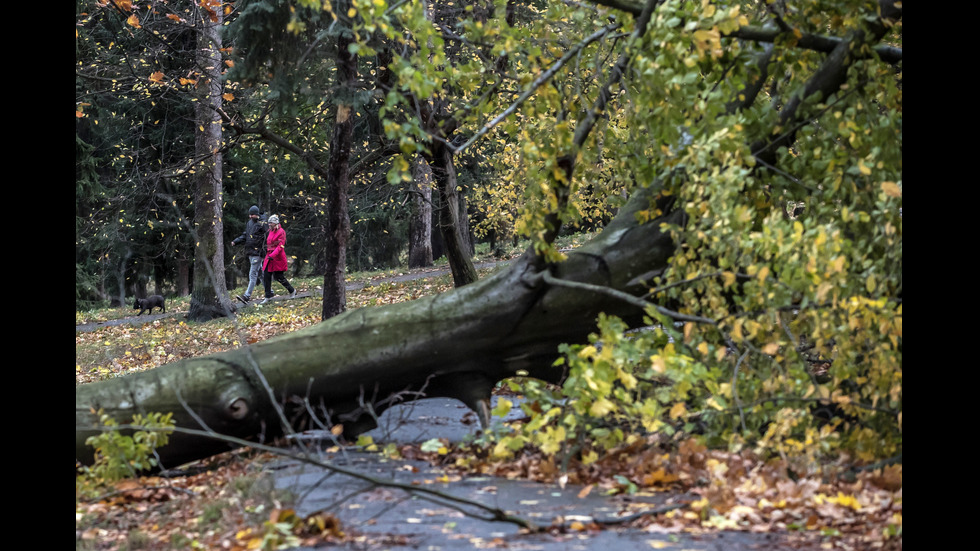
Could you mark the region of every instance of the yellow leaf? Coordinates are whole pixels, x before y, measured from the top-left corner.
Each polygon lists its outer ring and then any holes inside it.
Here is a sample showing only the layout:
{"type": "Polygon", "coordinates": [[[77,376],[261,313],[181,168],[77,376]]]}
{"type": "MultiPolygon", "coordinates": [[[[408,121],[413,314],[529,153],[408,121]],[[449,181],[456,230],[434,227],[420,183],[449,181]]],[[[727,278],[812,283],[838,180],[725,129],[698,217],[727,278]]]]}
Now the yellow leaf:
{"type": "Polygon", "coordinates": [[[127,24],[136,28],[141,28],[141,26],[139,22],[139,20],[136,14],[131,14],[127,19],[127,24]]]}
{"type": "Polygon", "coordinates": [[[779,346],[777,343],[769,343],[762,347],[762,351],[766,354],[772,356],[778,352],[779,346]]]}
{"type": "Polygon", "coordinates": [[[899,198],[903,195],[900,187],[894,182],[887,181],[881,183],[881,188],[884,193],[890,197],[899,198]]]}
{"type": "Polygon", "coordinates": [[[669,413],[670,419],[678,419],[686,414],[686,405],[682,402],[677,402],[672,407],[669,413]]]}
{"type": "Polygon", "coordinates": [[[871,169],[862,162],[864,161],[859,161],[858,164],[858,168],[860,173],[864,175],[870,175],[871,173],[871,169]]]}
{"type": "Polygon", "coordinates": [[[222,99],[229,102],[234,100],[234,95],[230,93],[226,93],[222,95],[222,99]]]}
{"type": "Polygon", "coordinates": [[[833,285],[830,283],[825,281],[825,282],[819,284],[816,293],[816,299],[821,302],[824,301],[828,293],[833,289],[833,285]]]}
{"type": "Polygon", "coordinates": [[[849,507],[856,511],[859,511],[861,507],[857,499],[851,495],[846,495],[839,491],[837,496],[828,498],[827,501],[831,502],[843,507],[849,507]]]}
{"type": "Polygon", "coordinates": [[[722,272],[723,284],[723,288],[727,288],[735,283],[736,277],[734,273],[729,271],[722,272]]]}
{"type": "Polygon", "coordinates": [[[162,72],[158,71],[153,73],[152,73],[149,78],[150,81],[155,83],[159,83],[163,81],[164,75],[162,72]]]}
{"type": "Polygon", "coordinates": [[[844,270],[844,266],[845,260],[844,256],[839,256],[832,261],[832,265],[836,273],[840,273],[844,270]]]}
{"type": "Polygon", "coordinates": [[[601,417],[611,412],[616,410],[615,404],[611,401],[605,398],[602,398],[594,402],[589,411],[590,415],[597,417],[601,417]]]}
{"type": "Polygon", "coordinates": [[[653,369],[658,373],[663,373],[666,371],[666,367],[664,359],[660,355],[655,355],[650,357],[653,369]]]}

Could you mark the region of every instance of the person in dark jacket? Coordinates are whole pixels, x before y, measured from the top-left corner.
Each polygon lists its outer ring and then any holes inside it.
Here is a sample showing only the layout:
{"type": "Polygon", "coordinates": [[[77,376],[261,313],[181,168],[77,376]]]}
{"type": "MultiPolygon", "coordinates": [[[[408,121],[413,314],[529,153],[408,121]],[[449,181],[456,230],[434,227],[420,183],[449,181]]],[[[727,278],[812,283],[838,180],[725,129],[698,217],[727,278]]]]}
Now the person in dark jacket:
{"type": "MultiPolygon", "coordinates": [[[[252,205],[249,210],[249,218],[244,232],[230,243],[234,246],[243,241],[245,248],[245,253],[249,260],[250,265],[249,274],[249,284],[244,294],[235,297],[240,301],[247,304],[251,299],[251,295],[262,271],[262,264],[266,239],[267,224],[260,219],[259,207],[252,205]]],[[[266,294],[268,295],[268,286],[266,286],[266,294]]]]}

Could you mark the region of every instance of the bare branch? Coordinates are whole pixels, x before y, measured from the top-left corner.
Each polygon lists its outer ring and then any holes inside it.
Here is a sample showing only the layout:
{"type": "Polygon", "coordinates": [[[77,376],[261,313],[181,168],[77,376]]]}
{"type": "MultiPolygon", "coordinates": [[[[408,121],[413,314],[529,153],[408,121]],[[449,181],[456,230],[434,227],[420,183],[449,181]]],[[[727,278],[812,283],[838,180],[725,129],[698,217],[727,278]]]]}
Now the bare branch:
{"type": "Polygon", "coordinates": [[[509,106],[501,113],[482,127],[464,143],[457,148],[449,146],[454,153],[460,153],[512,114],[539,88],[550,80],[557,72],[563,66],[583,49],[619,27],[619,24],[611,24],[595,32],[571,49],[530,84],[526,90],[509,106]]]}

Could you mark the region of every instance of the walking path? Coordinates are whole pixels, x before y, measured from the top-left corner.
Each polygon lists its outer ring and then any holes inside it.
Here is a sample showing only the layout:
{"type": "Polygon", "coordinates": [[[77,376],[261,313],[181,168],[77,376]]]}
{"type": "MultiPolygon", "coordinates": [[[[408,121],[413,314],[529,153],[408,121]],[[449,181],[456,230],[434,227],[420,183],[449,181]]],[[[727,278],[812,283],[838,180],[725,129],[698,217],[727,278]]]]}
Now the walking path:
{"type": "MultiPolygon", "coordinates": [[[[330,547],[345,550],[441,550],[496,548],[547,551],[618,551],[659,549],[696,551],[819,549],[818,542],[790,541],[785,534],[721,531],[697,535],[655,525],[650,529],[628,528],[615,523],[615,519],[694,500],[699,496],[668,492],[644,495],[603,495],[602,491],[583,492],[583,486],[550,484],[488,476],[455,476],[422,461],[388,459],[378,453],[358,452],[332,446],[328,434],[311,431],[301,436],[315,449],[337,450],[321,452],[319,460],[373,478],[378,484],[288,459],[273,464],[275,486],[297,495],[296,513],[302,517],[323,510],[336,515],[344,529],[360,535],[359,541],[330,547]],[[496,508],[540,526],[564,525],[566,529],[530,534],[511,523],[485,520],[489,513],[432,495],[408,492],[383,483],[397,484],[402,488],[424,488],[496,508]],[[593,523],[605,524],[599,531],[593,523]]],[[[440,437],[456,443],[479,429],[471,411],[459,401],[443,398],[430,398],[394,406],[381,414],[379,428],[367,433],[377,443],[417,443],[440,437]]],[[[523,416],[518,407],[511,412],[523,416]]]]}
{"type": "MultiPolygon", "coordinates": [[[[386,276],[372,279],[366,282],[362,281],[352,282],[345,287],[348,292],[362,289],[369,284],[376,285],[387,282],[399,282],[438,277],[450,273],[450,268],[446,267],[424,268],[393,276],[386,276]]],[[[76,325],[76,332],[88,332],[105,327],[118,326],[118,325],[143,323],[160,319],[182,315],[186,315],[186,312],[170,312],[138,316],[132,316],[111,320],[76,325]]],[[[508,259],[507,261],[476,263],[476,268],[481,269],[509,263],[508,259]]],[[[295,298],[310,297],[310,292],[298,292],[295,298]]],[[[277,296],[273,300],[289,300],[288,296],[277,296]]],[[[259,300],[253,300],[251,304],[256,304],[259,300]]],[[[239,308],[243,307],[240,303],[236,302],[239,308]]]]}

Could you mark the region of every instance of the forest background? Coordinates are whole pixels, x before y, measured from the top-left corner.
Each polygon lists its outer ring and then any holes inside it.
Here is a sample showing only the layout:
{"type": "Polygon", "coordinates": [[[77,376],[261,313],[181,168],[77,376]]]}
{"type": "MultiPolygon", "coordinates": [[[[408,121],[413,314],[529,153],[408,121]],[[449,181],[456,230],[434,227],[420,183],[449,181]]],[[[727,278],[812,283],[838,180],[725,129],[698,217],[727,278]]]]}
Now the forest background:
{"type": "MultiPolygon", "coordinates": [[[[119,306],[152,292],[190,297],[191,320],[232,315],[228,291],[241,285],[243,265],[227,247],[252,203],[280,216],[287,228],[293,275],[323,275],[321,320],[348,310],[344,287],[348,270],[428,263],[444,251],[460,289],[479,279],[471,260],[475,240],[487,240],[492,251],[520,236],[530,238],[528,261],[548,284],[566,255],[553,244],[562,232],[601,229],[617,217],[635,226],[654,224],[674,243],[670,256],[641,280],[644,321],[602,316],[589,342],[569,341],[555,362],[571,375],[559,389],[529,382],[521,390],[537,405],[528,424],[492,444],[498,460],[536,452],[560,457],[563,467],[593,465],[622,449],[642,445],[701,446],[780,460],[786,473],[817,473],[829,463],[876,467],[891,492],[902,449],[901,380],[902,303],[901,4],[897,2],[603,2],[389,3],[248,0],[236,2],[76,2],[76,302],[79,308],[108,303],[119,306]],[[646,325],[652,331],[630,334],[628,325],[646,325]]],[[[736,505],[721,491],[710,509],[723,514],[736,505]]],[[[900,515],[877,534],[900,533],[900,515]]]]}

